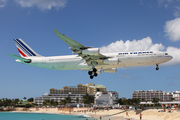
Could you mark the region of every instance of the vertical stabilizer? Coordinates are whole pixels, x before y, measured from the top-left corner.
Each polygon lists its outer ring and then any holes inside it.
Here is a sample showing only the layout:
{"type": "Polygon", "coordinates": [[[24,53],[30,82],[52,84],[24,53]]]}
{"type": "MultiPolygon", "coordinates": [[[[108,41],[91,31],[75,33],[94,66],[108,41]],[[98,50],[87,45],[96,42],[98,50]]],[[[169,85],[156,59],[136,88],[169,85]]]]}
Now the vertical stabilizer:
{"type": "Polygon", "coordinates": [[[38,56],[42,56],[38,54],[31,48],[21,39],[14,39],[15,44],[22,58],[23,57],[27,57],[38,56]]]}

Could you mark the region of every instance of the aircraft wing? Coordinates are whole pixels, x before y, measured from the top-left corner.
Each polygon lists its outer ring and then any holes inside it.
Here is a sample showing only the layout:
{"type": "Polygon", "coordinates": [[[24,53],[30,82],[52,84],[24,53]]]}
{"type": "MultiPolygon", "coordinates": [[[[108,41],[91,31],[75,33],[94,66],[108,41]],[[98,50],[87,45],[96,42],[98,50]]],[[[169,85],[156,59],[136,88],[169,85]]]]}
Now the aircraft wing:
{"type": "Polygon", "coordinates": [[[91,65],[95,62],[99,64],[103,64],[102,61],[102,60],[107,58],[107,57],[99,53],[95,55],[91,55],[83,53],[83,50],[91,49],[93,47],[87,47],[83,45],[68,37],[61,33],[55,29],[53,29],[54,32],[56,36],[57,36],[69,45],[71,49],[74,53],[76,53],[84,59],[88,65],[91,65]]]}
{"type": "Polygon", "coordinates": [[[26,59],[16,55],[10,54],[6,54],[12,57],[14,57],[14,58],[26,63],[30,63],[32,61],[30,59],[26,59]]]}

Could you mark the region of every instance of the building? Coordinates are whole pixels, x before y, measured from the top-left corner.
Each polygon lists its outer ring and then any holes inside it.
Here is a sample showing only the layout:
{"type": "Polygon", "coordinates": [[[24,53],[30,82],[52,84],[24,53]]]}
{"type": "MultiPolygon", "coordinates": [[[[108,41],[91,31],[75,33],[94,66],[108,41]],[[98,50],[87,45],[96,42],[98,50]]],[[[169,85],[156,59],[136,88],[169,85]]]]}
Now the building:
{"type": "MultiPolygon", "coordinates": [[[[76,100],[77,97],[79,101],[78,102],[78,103],[82,103],[83,97],[85,94],[45,94],[40,97],[35,98],[34,101],[35,104],[42,105],[44,101],[45,102],[47,100],[51,100],[49,101],[53,100],[54,102],[58,101],[56,102],[60,102],[60,101],[65,99],[66,97],[70,97],[71,99],[71,103],[77,103],[76,100]]],[[[94,94],[90,94],[93,96],[94,96],[94,94]]]]}
{"type": "Polygon", "coordinates": [[[152,101],[154,97],[155,98],[159,98],[161,102],[162,100],[163,102],[168,101],[172,101],[172,100],[174,93],[175,92],[170,92],[160,91],[156,91],[151,90],[147,91],[134,91],[133,95],[132,93],[132,98],[137,98],[143,101],[152,101]]]}
{"type": "Polygon", "coordinates": [[[86,85],[80,84],[79,84],[76,86],[66,86],[60,89],[56,89],[52,88],[49,90],[49,94],[87,94],[85,93],[92,94],[96,94],[97,91],[105,92],[106,91],[106,87],[102,85],[96,85],[93,83],[87,83],[86,85]]]}
{"type": "Polygon", "coordinates": [[[98,90],[99,91],[105,92],[106,91],[106,87],[102,85],[96,85],[93,83],[87,83],[86,85],[80,84],[79,84],[76,86],[64,86],[64,87],[60,89],[56,89],[52,88],[49,90],[49,95],[48,93],[34,99],[34,103],[39,104],[37,105],[42,105],[45,100],[50,100],[51,102],[51,100],[59,102],[62,100],[63,100],[67,97],[71,97],[71,101],[72,103],[76,103],[76,99],[78,98],[78,103],[82,103],[83,97],[84,95],[88,93],[88,94],[94,96],[98,90]]]}
{"type": "Polygon", "coordinates": [[[96,85],[93,83],[88,83],[86,84],[87,88],[87,93],[90,94],[95,94],[100,91],[101,92],[106,92],[106,87],[103,85],[96,85]]]}
{"type": "Polygon", "coordinates": [[[180,101],[180,91],[176,91],[173,95],[174,101],[180,101]]]}
{"type": "Polygon", "coordinates": [[[118,93],[114,91],[109,91],[107,92],[97,92],[95,95],[95,100],[94,101],[95,105],[100,106],[105,106],[114,105],[118,103],[118,98],[119,100],[118,93]]]}

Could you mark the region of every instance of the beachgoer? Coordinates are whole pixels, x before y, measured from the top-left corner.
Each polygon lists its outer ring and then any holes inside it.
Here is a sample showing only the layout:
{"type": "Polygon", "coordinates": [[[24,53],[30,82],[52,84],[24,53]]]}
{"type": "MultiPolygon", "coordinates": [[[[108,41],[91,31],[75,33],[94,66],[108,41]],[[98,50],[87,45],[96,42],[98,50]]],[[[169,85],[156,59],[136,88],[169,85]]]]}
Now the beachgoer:
{"type": "Polygon", "coordinates": [[[127,111],[126,113],[126,117],[129,116],[127,111]]]}
{"type": "Polygon", "coordinates": [[[100,115],[100,120],[101,120],[101,116],[100,115]]]}
{"type": "Polygon", "coordinates": [[[140,112],[140,120],[142,120],[142,114],[140,112]]]}

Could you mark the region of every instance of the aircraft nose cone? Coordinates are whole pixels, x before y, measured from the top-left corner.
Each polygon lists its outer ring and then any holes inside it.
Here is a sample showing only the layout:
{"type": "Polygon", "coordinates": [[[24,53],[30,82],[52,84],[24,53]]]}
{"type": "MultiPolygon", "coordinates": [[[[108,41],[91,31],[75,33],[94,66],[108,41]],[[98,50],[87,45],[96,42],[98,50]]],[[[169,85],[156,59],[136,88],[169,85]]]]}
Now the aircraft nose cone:
{"type": "Polygon", "coordinates": [[[170,60],[174,57],[170,56],[169,56],[170,60]]]}
{"type": "Polygon", "coordinates": [[[168,61],[172,59],[173,57],[170,55],[167,57],[166,58],[168,61]]]}

